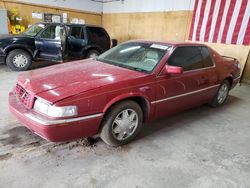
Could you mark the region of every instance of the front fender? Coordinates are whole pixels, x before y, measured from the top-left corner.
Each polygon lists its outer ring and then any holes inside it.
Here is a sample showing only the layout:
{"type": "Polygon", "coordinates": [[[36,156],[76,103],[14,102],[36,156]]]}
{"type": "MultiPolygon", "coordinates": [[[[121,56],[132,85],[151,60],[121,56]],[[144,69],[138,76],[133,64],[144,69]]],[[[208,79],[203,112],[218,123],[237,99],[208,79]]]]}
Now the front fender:
{"type": "Polygon", "coordinates": [[[16,44],[14,44],[6,46],[3,50],[6,55],[9,51],[16,49],[21,49],[25,50],[30,53],[30,54],[33,58],[33,52],[32,47],[28,46],[30,45],[16,44]]]}
{"type": "Polygon", "coordinates": [[[103,113],[107,112],[108,109],[112,106],[118,102],[122,101],[123,100],[130,99],[136,97],[138,97],[144,99],[146,103],[147,107],[147,117],[151,117],[150,114],[154,112],[152,111],[149,100],[147,96],[143,95],[140,93],[127,93],[125,94],[124,94],[117,96],[111,100],[107,103],[102,111],[103,113]]]}

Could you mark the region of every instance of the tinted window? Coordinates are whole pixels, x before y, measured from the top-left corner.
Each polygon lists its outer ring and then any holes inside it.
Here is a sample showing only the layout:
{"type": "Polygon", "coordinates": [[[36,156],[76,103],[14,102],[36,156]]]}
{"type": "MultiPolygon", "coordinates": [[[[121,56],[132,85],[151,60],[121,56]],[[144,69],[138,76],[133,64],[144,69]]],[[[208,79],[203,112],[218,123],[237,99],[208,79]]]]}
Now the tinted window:
{"type": "Polygon", "coordinates": [[[106,33],[103,28],[93,27],[87,27],[88,36],[90,40],[94,40],[95,41],[101,39],[106,39],[108,38],[106,34],[106,33]]]}
{"type": "Polygon", "coordinates": [[[84,39],[84,32],[82,28],[83,27],[75,26],[73,28],[72,26],[71,32],[71,36],[72,36],[78,39],[84,39]]]}
{"type": "Polygon", "coordinates": [[[184,70],[185,71],[198,69],[203,68],[203,58],[200,50],[199,47],[178,47],[168,61],[168,63],[169,65],[182,67],[184,70]]]}
{"type": "Polygon", "coordinates": [[[203,58],[203,65],[204,67],[208,67],[213,66],[213,62],[208,49],[207,47],[200,47],[203,58]]]}

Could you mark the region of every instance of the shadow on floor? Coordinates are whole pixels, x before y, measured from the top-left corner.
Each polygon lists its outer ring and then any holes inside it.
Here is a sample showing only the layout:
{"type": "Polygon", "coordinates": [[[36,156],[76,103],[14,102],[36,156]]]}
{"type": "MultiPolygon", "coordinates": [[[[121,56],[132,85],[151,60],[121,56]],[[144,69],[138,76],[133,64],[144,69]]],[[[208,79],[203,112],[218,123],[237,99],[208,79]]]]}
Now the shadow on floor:
{"type": "Polygon", "coordinates": [[[139,135],[136,140],[139,140],[151,135],[154,134],[157,136],[158,132],[162,132],[164,131],[167,135],[167,132],[173,131],[177,129],[181,129],[184,126],[192,126],[192,123],[194,123],[198,121],[206,120],[215,116],[218,112],[223,111],[233,106],[237,103],[241,102],[241,99],[230,95],[227,100],[226,103],[219,107],[215,108],[213,108],[207,105],[199,106],[179,113],[153,121],[144,125],[144,127],[142,131],[139,135]],[[197,113],[199,116],[199,118],[197,118],[197,113]]]}

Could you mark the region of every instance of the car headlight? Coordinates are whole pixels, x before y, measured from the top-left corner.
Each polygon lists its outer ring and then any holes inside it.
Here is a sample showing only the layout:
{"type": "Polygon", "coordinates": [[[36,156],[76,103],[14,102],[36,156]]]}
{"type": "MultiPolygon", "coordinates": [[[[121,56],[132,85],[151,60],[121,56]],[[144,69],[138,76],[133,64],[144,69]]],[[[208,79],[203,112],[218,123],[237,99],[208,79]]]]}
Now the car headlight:
{"type": "Polygon", "coordinates": [[[240,63],[238,63],[237,66],[238,69],[242,68],[241,67],[240,63]]]}
{"type": "Polygon", "coordinates": [[[34,105],[34,110],[35,110],[42,113],[52,117],[64,117],[73,116],[77,115],[77,107],[75,106],[64,106],[60,107],[51,105],[40,99],[36,99],[34,105]]]}

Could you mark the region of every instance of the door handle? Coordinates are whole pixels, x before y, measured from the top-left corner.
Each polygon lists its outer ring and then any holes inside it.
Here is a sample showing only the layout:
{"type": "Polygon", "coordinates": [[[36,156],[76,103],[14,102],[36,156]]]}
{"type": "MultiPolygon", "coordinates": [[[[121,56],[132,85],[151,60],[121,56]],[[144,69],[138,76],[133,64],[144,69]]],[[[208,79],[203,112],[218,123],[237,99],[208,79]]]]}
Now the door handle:
{"type": "Polygon", "coordinates": [[[204,76],[201,77],[201,81],[200,85],[204,84],[208,82],[208,77],[204,76]]]}
{"type": "Polygon", "coordinates": [[[42,44],[42,42],[40,41],[35,41],[35,44],[42,44]]]}
{"type": "Polygon", "coordinates": [[[145,92],[151,89],[149,88],[151,87],[146,86],[144,87],[139,88],[140,91],[145,92]]]}
{"type": "Polygon", "coordinates": [[[202,76],[201,79],[204,80],[208,80],[208,78],[204,76],[202,76]]]}

